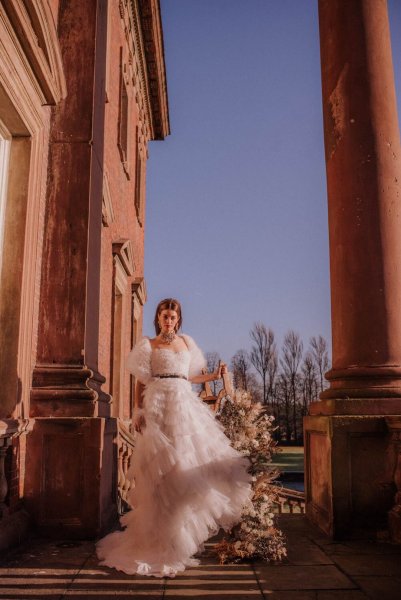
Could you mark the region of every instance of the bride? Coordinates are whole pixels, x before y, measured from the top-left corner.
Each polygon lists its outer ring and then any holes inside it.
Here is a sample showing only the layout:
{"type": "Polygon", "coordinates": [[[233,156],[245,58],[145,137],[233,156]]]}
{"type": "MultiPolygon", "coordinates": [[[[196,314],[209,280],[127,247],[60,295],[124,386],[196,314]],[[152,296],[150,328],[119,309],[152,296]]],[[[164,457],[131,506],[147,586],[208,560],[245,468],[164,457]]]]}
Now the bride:
{"type": "Polygon", "coordinates": [[[158,304],[154,321],[156,338],[143,337],[128,355],[127,368],[136,378],[138,383],[135,397],[134,426],[137,433],[136,444],[128,475],[134,482],[131,488],[129,501],[133,509],[119,520],[126,529],[111,533],[97,543],[97,553],[102,564],[133,574],[152,575],[158,577],[172,576],[200,562],[191,556],[203,549],[203,543],[221,528],[228,530],[240,521],[243,506],[249,502],[252,495],[248,459],[231,447],[221,425],[215,420],[214,415],[192,389],[191,383],[200,383],[221,378],[227,367],[222,364],[215,373],[201,374],[206,362],[201,351],[190,336],[178,333],[182,323],[181,303],[174,299],[165,299],[158,304]]]}

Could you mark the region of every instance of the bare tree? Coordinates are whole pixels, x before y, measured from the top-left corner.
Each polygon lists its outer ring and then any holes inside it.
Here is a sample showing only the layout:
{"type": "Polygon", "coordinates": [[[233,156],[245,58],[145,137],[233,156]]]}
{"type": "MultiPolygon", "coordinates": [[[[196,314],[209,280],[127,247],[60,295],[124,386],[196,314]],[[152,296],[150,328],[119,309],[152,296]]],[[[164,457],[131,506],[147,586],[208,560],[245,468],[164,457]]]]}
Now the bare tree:
{"type": "Polygon", "coordinates": [[[310,351],[305,355],[301,368],[302,374],[302,384],[303,406],[302,412],[304,416],[307,414],[310,403],[317,400],[318,392],[318,380],[317,371],[314,359],[310,351]]]}
{"type": "Polygon", "coordinates": [[[279,412],[276,395],[276,383],[278,371],[278,358],[277,349],[274,343],[271,354],[271,358],[269,362],[268,369],[268,400],[271,405],[273,415],[277,421],[278,420],[279,412]]]}
{"type": "Polygon", "coordinates": [[[325,387],[324,376],[329,367],[329,362],[327,344],[326,340],[320,335],[317,337],[313,336],[310,340],[311,352],[317,371],[319,379],[319,392],[323,391],[325,387]]]}
{"type": "Polygon", "coordinates": [[[303,345],[299,335],[292,330],[290,330],[285,336],[282,349],[282,359],[279,360],[282,367],[284,376],[288,380],[292,398],[293,428],[294,438],[296,441],[298,437],[297,422],[297,395],[298,373],[303,351],[303,345]]]}
{"type": "Polygon", "coordinates": [[[276,396],[279,407],[283,409],[284,413],[283,415],[280,409],[278,411],[279,439],[281,439],[283,431],[283,426],[285,429],[285,437],[287,442],[290,442],[292,433],[290,416],[291,402],[291,392],[290,383],[287,377],[282,373],[280,373],[277,380],[276,387],[276,396]]]}
{"type": "Polygon", "coordinates": [[[233,374],[233,382],[235,387],[243,390],[248,391],[249,387],[249,380],[251,373],[251,365],[248,353],[245,350],[241,349],[236,352],[232,358],[231,363],[231,367],[233,374]]]}
{"type": "MultiPolygon", "coordinates": [[[[216,371],[218,367],[220,360],[220,355],[216,352],[207,352],[205,356],[207,365],[207,369],[209,373],[216,371]]],[[[217,395],[218,392],[221,387],[221,383],[219,380],[211,381],[212,392],[213,390],[213,395],[217,395]]]]}
{"type": "Polygon", "coordinates": [[[268,395],[268,390],[267,379],[270,361],[275,348],[274,337],[274,333],[271,329],[266,327],[263,323],[259,322],[254,324],[253,328],[250,332],[251,339],[254,343],[251,349],[250,356],[250,361],[262,379],[263,393],[263,403],[266,404],[268,395]]]}
{"type": "Polygon", "coordinates": [[[248,391],[251,396],[253,401],[263,404],[263,390],[259,380],[257,376],[254,372],[250,372],[248,379],[248,391]]]}

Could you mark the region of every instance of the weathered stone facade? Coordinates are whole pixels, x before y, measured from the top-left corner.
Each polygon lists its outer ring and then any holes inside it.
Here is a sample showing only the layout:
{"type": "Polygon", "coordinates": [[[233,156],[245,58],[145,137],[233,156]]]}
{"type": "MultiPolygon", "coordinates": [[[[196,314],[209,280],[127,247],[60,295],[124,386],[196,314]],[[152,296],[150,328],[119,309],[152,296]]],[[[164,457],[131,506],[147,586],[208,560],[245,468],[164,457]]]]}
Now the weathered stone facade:
{"type": "Polygon", "coordinates": [[[50,534],[93,536],[105,529],[116,513],[118,466],[117,460],[118,432],[130,421],[134,383],[123,367],[126,355],[141,330],[142,306],[146,298],[143,264],[146,164],[149,140],[162,139],[169,133],[168,109],[159,0],[59,0],[5,0],[0,7],[0,177],[1,208],[0,375],[4,384],[0,391],[0,527],[4,546],[20,536],[29,521],[50,534]]]}
{"type": "MultiPolygon", "coordinates": [[[[168,110],[159,0],[2,0],[0,7],[0,529],[0,548],[19,540],[31,523],[50,535],[93,537],[107,528],[127,490],[124,475],[132,449],[129,430],[134,384],[124,368],[125,356],[141,332],[142,306],[146,298],[143,268],[147,142],[165,137],[169,132],[168,110]]],[[[387,517],[393,539],[401,543],[401,327],[400,213],[401,151],[396,108],[386,1],[374,0],[319,0],[324,118],[329,210],[333,342],[333,369],[327,374],[331,384],[305,420],[306,462],[306,503],[308,516],[333,537],[348,537],[354,528],[385,527],[387,517]]]]}

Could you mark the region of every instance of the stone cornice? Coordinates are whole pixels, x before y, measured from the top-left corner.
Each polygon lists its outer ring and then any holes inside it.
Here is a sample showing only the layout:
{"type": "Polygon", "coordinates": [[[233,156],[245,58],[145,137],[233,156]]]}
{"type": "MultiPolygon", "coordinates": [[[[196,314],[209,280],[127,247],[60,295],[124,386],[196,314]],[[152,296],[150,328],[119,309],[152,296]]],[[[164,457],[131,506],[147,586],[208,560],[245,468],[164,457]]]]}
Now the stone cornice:
{"type": "Polygon", "coordinates": [[[161,20],[160,0],[131,0],[132,5],[138,3],[139,13],[139,18],[141,26],[146,65],[147,85],[148,98],[150,103],[152,118],[153,139],[164,139],[170,132],[166,75],[163,35],[161,20]]]}

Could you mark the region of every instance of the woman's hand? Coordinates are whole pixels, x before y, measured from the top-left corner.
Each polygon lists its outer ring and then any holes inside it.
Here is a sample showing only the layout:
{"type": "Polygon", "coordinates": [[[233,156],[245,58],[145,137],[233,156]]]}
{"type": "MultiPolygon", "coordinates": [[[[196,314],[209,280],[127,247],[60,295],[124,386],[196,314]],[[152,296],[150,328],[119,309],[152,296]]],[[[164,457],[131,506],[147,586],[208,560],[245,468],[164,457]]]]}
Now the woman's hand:
{"type": "Polygon", "coordinates": [[[227,373],[228,372],[227,365],[223,362],[220,361],[217,371],[215,373],[215,379],[221,379],[223,375],[227,373]]]}
{"type": "Polygon", "coordinates": [[[133,420],[134,427],[135,431],[141,434],[143,429],[146,427],[146,421],[142,410],[140,409],[141,410],[135,412],[133,420]]]}

